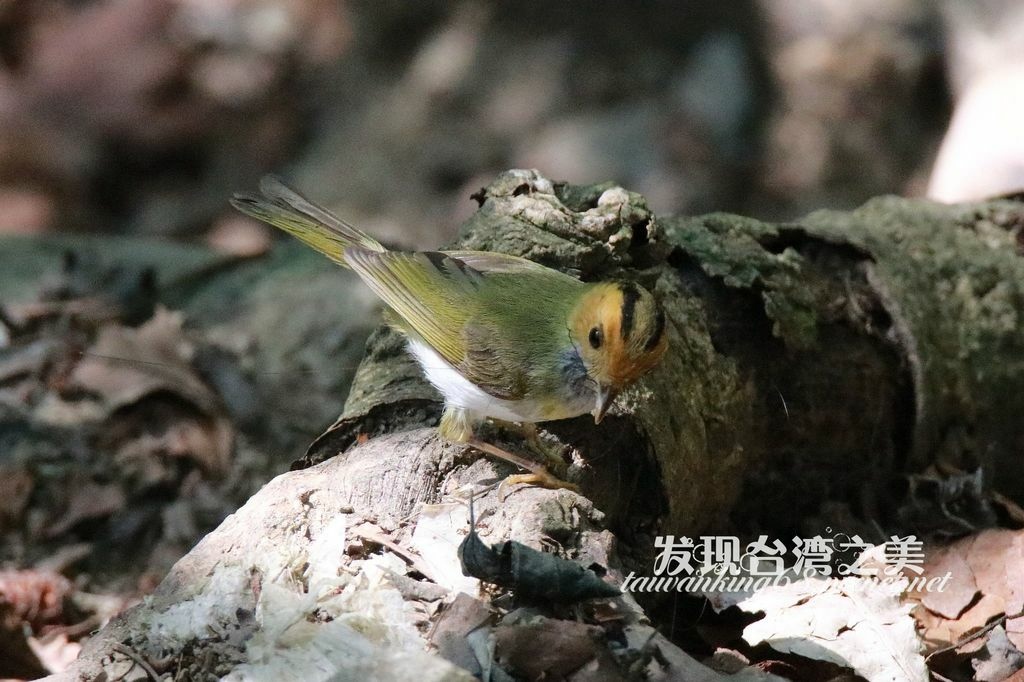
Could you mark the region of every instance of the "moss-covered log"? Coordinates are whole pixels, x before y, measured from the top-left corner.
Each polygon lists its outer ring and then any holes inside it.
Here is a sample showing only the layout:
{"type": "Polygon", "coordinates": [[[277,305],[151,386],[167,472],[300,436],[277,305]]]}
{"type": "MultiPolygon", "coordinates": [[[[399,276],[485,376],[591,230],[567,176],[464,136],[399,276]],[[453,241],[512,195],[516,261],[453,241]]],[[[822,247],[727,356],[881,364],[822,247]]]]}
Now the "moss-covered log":
{"type": "MultiPolygon", "coordinates": [[[[613,418],[596,427],[588,417],[550,425],[550,431],[578,452],[572,476],[626,537],[655,526],[679,534],[721,528],[728,517],[745,530],[794,528],[826,501],[845,502],[859,518],[893,519],[899,477],[939,462],[964,470],[982,469],[1004,494],[1024,494],[1024,469],[1017,464],[1024,442],[1024,336],[1024,261],[1021,256],[1024,204],[1010,197],[975,205],[952,206],[882,197],[851,213],[818,212],[795,224],[775,225],[723,213],[687,219],[652,216],[642,197],[608,185],[579,187],[555,184],[531,172],[507,172],[477,196],[481,209],[463,226],[458,246],[519,254],[588,279],[633,278],[655,291],[670,314],[672,348],[662,366],[622,398],[613,418]]],[[[340,421],[311,451],[307,461],[316,462],[346,449],[360,433],[374,434],[436,420],[438,395],[422,380],[395,333],[382,328],[372,337],[340,421]]]]}

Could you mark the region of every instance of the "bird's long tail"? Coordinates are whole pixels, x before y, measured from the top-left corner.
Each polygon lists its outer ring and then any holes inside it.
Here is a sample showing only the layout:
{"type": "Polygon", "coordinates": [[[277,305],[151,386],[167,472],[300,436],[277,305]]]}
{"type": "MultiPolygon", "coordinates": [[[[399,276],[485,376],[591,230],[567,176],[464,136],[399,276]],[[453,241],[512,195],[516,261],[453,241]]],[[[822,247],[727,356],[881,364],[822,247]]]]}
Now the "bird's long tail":
{"type": "Polygon", "coordinates": [[[345,249],[355,246],[375,251],[387,251],[386,247],[367,234],[340,219],[328,211],[305,198],[272,176],[265,176],[260,183],[261,196],[245,193],[235,194],[230,203],[241,212],[286,231],[337,263],[347,267],[344,256],[345,249]]]}

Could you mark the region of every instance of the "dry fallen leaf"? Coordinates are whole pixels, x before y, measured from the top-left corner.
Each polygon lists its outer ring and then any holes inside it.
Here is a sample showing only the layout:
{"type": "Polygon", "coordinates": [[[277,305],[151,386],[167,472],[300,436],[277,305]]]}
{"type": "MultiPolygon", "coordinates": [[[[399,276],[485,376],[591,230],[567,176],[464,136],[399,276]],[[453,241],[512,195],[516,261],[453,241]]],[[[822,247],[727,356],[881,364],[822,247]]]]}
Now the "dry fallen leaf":
{"type": "MultiPolygon", "coordinates": [[[[165,458],[190,458],[212,477],[227,472],[233,447],[234,429],[225,415],[219,398],[190,364],[191,347],[182,329],[182,315],[158,308],[152,319],[138,329],[112,324],[103,327],[96,342],[72,372],[69,382],[71,386],[98,397],[107,416],[131,406],[142,410],[134,422],[122,411],[119,430],[126,441],[118,447],[118,460],[140,462],[165,458]],[[142,404],[143,398],[167,394],[184,401],[185,408],[152,406],[152,410],[147,412],[142,404]]],[[[163,475],[157,471],[151,476],[158,479],[163,475]]]]}
{"type": "Polygon", "coordinates": [[[70,641],[66,633],[62,632],[57,632],[44,637],[27,637],[28,644],[32,651],[46,670],[52,674],[61,673],[71,665],[77,658],[82,648],[81,643],[70,641]]]}
{"type": "Polygon", "coordinates": [[[119,483],[100,484],[90,480],[80,478],[71,481],[67,488],[68,504],[62,515],[47,527],[45,533],[47,537],[54,537],[64,534],[82,521],[107,517],[118,512],[124,508],[127,502],[126,496],[119,483]]]}
{"type": "Polygon", "coordinates": [[[411,548],[418,553],[438,584],[453,592],[464,592],[470,595],[476,595],[479,591],[479,580],[464,575],[457,553],[458,547],[464,538],[469,522],[469,512],[464,504],[443,504],[423,505],[411,538],[411,548]]]}
{"type": "MultiPolygon", "coordinates": [[[[939,576],[949,571],[951,578],[945,590],[938,592],[910,593],[908,597],[921,603],[914,613],[921,627],[924,639],[936,648],[955,643],[997,617],[1019,615],[1024,609],[1024,531],[991,529],[962,539],[944,548],[927,554],[924,567],[926,576],[939,576]]],[[[1006,636],[1019,649],[1024,650],[1024,617],[1008,619],[1005,625],[1006,636]]],[[[983,638],[967,644],[963,652],[980,649],[985,643],[983,638]]]]}
{"type": "MultiPolygon", "coordinates": [[[[564,679],[572,673],[593,661],[597,661],[600,668],[600,660],[611,657],[603,643],[603,630],[599,627],[573,621],[538,618],[530,622],[512,625],[498,625],[494,630],[496,658],[516,672],[531,680],[548,679],[564,679]]],[[[613,662],[607,660],[613,670],[618,671],[613,662]]]]}
{"type": "Polygon", "coordinates": [[[97,341],[86,353],[71,375],[70,385],[98,396],[109,414],[155,392],[166,391],[182,398],[207,415],[219,412],[219,400],[193,369],[188,359],[190,348],[182,329],[183,319],[181,314],[158,308],[152,318],[145,324],[137,329],[110,323],[101,329],[97,341]]]}
{"type": "Polygon", "coordinates": [[[927,680],[928,674],[913,619],[910,615],[911,605],[902,604],[900,597],[907,584],[904,578],[886,583],[847,576],[840,580],[802,579],[783,586],[769,586],[738,602],[737,606],[748,613],[764,612],[766,617],[745,627],[743,638],[752,645],[766,643],[776,650],[849,667],[871,682],[927,680]]]}
{"type": "MultiPolygon", "coordinates": [[[[126,471],[136,473],[139,479],[157,483],[174,477],[174,472],[168,469],[168,460],[183,458],[193,460],[203,472],[212,477],[222,476],[229,468],[234,436],[234,430],[229,420],[223,417],[211,418],[198,415],[182,414],[167,415],[159,419],[153,419],[149,413],[138,415],[138,420],[157,433],[145,433],[126,439],[118,449],[114,459],[126,471]]],[[[126,416],[124,422],[130,423],[126,416]]]]}
{"type": "Polygon", "coordinates": [[[954,545],[934,550],[926,555],[925,576],[942,576],[948,572],[951,578],[945,589],[938,591],[922,591],[909,593],[919,597],[923,605],[936,614],[947,619],[958,619],[966,608],[974,602],[978,592],[977,582],[963,552],[954,545]]]}
{"type": "Polygon", "coordinates": [[[480,674],[480,666],[466,638],[473,631],[486,625],[494,616],[494,611],[489,605],[462,592],[458,592],[451,604],[444,607],[433,626],[430,635],[431,643],[442,657],[460,667],[476,674],[480,674]]]}
{"type": "Polygon", "coordinates": [[[603,580],[592,570],[574,561],[549,553],[539,551],[513,540],[509,540],[489,546],[481,540],[473,527],[459,547],[458,554],[464,573],[489,583],[513,590],[518,596],[529,599],[570,603],[592,599],[619,597],[621,593],[617,587],[603,580]]]}
{"type": "Polygon", "coordinates": [[[75,589],[68,579],[53,571],[26,569],[0,572],[0,603],[10,607],[12,614],[35,630],[60,619],[63,612],[65,599],[75,589]]]}
{"type": "Polygon", "coordinates": [[[1007,634],[1003,627],[997,626],[988,635],[984,651],[973,659],[972,663],[975,673],[975,679],[979,682],[1002,682],[1018,671],[1024,669],[1024,654],[1008,639],[1007,634]]]}

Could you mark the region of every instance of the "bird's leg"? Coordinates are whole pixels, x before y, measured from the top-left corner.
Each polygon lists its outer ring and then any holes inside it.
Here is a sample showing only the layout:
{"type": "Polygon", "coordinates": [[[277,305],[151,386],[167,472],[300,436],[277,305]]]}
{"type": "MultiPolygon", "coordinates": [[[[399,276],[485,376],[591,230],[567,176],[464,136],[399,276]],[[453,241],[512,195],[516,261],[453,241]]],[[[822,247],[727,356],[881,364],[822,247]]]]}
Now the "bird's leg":
{"type": "Polygon", "coordinates": [[[530,472],[531,473],[509,476],[499,487],[499,496],[504,497],[503,491],[507,486],[521,483],[556,489],[564,488],[578,492],[577,486],[562,480],[553,475],[542,465],[492,444],[474,437],[470,416],[463,410],[446,407],[439,426],[441,436],[451,441],[464,443],[486,454],[505,460],[530,472]]]}
{"type": "Polygon", "coordinates": [[[544,466],[492,444],[472,437],[465,443],[482,452],[514,464],[530,472],[529,474],[520,474],[507,477],[499,486],[499,497],[505,498],[504,489],[511,485],[520,484],[528,484],[552,489],[565,488],[579,493],[579,488],[575,485],[558,478],[550,473],[544,466]]]}
{"type": "Polygon", "coordinates": [[[525,441],[530,450],[542,456],[550,468],[555,471],[564,472],[567,466],[563,456],[564,446],[552,446],[544,442],[541,438],[536,424],[528,422],[508,422],[491,419],[502,428],[520,435],[525,441]]]}

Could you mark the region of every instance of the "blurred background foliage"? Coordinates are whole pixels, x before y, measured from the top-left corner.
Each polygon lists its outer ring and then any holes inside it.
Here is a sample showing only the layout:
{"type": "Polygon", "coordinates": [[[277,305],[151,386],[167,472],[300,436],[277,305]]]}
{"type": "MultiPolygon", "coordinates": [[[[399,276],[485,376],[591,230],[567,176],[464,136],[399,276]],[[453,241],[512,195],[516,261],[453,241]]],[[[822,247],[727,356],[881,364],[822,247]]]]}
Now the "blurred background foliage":
{"type": "Polygon", "coordinates": [[[342,215],[393,242],[429,246],[448,238],[474,207],[467,197],[502,169],[525,166],[577,183],[611,179],[645,195],[656,213],[738,212],[771,219],[792,219],[818,207],[850,207],[880,193],[923,195],[955,104],[977,81],[1020,60],[1022,9],[1013,1],[919,0],[758,0],[625,3],[477,2],[394,2],[314,0],[0,0],[0,230],[11,232],[81,231],[164,235],[234,246],[267,234],[230,212],[225,199],[269,170],[281,173],[342,215]]]}

